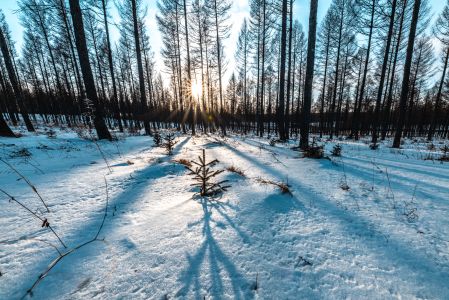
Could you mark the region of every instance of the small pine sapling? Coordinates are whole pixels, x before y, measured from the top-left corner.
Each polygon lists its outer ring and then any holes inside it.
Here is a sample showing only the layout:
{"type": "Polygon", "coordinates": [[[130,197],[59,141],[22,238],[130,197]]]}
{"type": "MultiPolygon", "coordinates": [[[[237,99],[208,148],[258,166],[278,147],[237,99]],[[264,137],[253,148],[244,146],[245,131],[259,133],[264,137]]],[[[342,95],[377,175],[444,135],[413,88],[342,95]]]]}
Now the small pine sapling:
{"type": "Polygon", "coordinates": [[[170,133],[164,137],[164,141],[165,141],[163,145],[166,150],[168,155],[172,155],[173,154],[173,150],[174,146],[176,143],[174,134],[170,133]]]}
{"type": "Polygon", "coordinates": [[[338,144],[334,145],[334,146],[331,152],[331,153],[333,156],[340,157],[341,155],[342,150],[342,146],[338,144]]]}
{"type": "Polygon", "coordinates": [[[154,133],[153,138],[154,145],[158,147],[161,146],[162,142],[162,138],[159,132],[155,132],[157,133],[154,133]]]}
{"type": "Polygon", "coordinates": [[[272,138],[271,140],[270,138],[269,145],[273,147],[277,145],[276,144],[277,140],[274,138],[272,138]]]}
{"type": "Polygon", "coordinates": [[[197,157],[199,161],[191,161],[193,167],[185,166],[190,172],[189,175],[194,175],[194,179],[199,182],[193,185],[200,186],[200,196],[210,196],[227,190],[231,186],[224,186],[223,184],[227,182],[227,179],[219,182],[212,182],[211,179],[224,171],[225,170],[219,170],[213,171],[209,169],[219,160],[215,160],[208,162],[206,162],[205,148],[202,151],[202,156],[197,157]]]}

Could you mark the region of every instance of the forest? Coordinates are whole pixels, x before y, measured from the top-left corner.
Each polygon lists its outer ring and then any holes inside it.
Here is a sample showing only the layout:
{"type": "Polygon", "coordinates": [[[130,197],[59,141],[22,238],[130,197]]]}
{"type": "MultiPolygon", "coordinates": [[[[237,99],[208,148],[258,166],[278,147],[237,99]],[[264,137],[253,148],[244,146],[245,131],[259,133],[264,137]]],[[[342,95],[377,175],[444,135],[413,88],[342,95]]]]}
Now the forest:
{"type": "Polygon", "coordinates": [[[449,0],[17,0],[4,0],[0,7],[0,299],[403,299],[447,299],[449,295],[449,78],[449,0]]]}

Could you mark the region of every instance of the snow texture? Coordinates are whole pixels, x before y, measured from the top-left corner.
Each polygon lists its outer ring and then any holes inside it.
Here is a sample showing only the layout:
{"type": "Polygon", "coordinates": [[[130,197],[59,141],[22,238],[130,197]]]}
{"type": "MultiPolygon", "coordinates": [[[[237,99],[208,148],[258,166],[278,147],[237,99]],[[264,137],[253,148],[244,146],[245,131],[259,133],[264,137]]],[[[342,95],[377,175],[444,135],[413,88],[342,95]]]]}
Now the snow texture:
{"type": "MultiPolygon", "coordinates": [[[[108,167],[93,141],[81,139],[74,133],[58,130],[55,137],[49,138],[46,134],[26,135],[17,139],[0,138],[0,157],[14,166],[32,182],[49,205],[50,213],[44,213],[42,204],[30,188],[17,174],[0,162],[0,187],[33,209],[42,212],[70,249],[94,237],[103,218],[106,198],[104,176],[108,181],[109,211],[100,237],[105,240],[91,243],[63,259],[34,290],[33,299],[257,299],[449,299],[449,164],[437,161],[439,143],[435,150],[428,150],[425,142],[408,140],[401,149],[390,149],[387,141],[374,151],[364,142],[328,141],[324,151],[331,159],[308,159],[292,149],[296,142],[271,146],[267,138],[233,136],[227,137],[178,135],[173,156],[166,156],[164,148],[154,147],[150,136],[121,137],[117,142],[98,142],[112,171],[108,167]],[[174,160],[197,158],[204,147],[208,160],[218,159],[217,170],[233,166],[243,171],[245,176],[225,170],[216,180],[228,179],[231,186],[226,193],[210,198],[199,197],[187,170],[174,160]],[[274,185],[260,183],[259,179],[288,183],[292,195],[284,194],[274,185]],[[342,145],[342,157],[333,157],[329,154],[336,142],[342,145]]],[[[42,228],[40,222],[22,208],[2,195],[0,199],[0,299],[20,299],[58,253],[46,243],[51,243],[63,250],[47,228],[42,228]]]]}

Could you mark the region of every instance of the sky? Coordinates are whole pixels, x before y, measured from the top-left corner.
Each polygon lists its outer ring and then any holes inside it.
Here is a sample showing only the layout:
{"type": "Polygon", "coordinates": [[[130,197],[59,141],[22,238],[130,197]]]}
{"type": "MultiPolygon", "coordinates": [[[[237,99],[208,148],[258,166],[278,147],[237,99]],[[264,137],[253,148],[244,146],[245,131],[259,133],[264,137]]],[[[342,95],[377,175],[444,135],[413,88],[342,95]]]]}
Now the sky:
{"type": "MultiPolygon", "coordinates": [[[[224,54],[227,61],[227,68],[225,78],[229,78],[235,68],[234,59],[234,55],[236,47],[238,35],[242,23],[245,17],[249,18],[249,0],[231,0],[233,4],[230,13],[231,17],[230,22],[232,25],[231,33],[229,39],[225,44],[224,54]]],[[[160,48],[162,44],[161,38],[156,21],[157,8],[156,4],[156,0],[143,0],[143,2],[148,8],[148,12],[146,21],[153,51],[155,53],[156,71],[162,71],[164,68],[160,53],[160,48]]],[[[17,11],[18,7],[16,0],[0,0],[0,7],[4,12],[17,48],[20,54],[22,43],[22,33],[23,29],[20,23],[17,11]]],[[[298,20],[303,26],[305,32],[307,32],[308,26],[308,20],[310,4],[310,0],[296,0],[294,4],[294,18],[298,20]]],[[[318,24],[323,19],[329,7],[332,0],[319,0],[318,15],[318,24]]],[[[429,0],[432,10],[432,15],[436,16],[441,12],[446,1],[442,0],[429,0]]],[[[118,39],[118,31],[113,27],[111,30],[112,42],[118,39]]],[[[114,8],[113,1],[109,1],[110,5],[112,18],[118,18],[114,8]]],[[[436,44],[437,50],[439,48],[436,44]]]]}

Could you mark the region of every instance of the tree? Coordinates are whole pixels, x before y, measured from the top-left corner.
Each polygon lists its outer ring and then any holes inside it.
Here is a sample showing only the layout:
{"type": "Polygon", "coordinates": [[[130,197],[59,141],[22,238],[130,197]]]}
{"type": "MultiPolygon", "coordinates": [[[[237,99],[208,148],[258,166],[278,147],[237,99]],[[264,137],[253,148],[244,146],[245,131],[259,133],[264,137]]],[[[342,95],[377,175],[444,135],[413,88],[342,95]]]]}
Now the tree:
{"type": "Polygon", "coordinates": [[[436,37],[441,41],[444,46],[444,60],[441,78],[439,84],[431,119],[431,123],[428,132],[427,138],[429,141],[433,139],[434,134],[436,125],[436,121],[439,111],[441,98],[443,85],[445,80],[448,63],[449,55],[449,0],[447,0],[446,4],[442,12],[439,16],[436,22],[433,30],[436,37]]]}
{"type": "Polygon", "coordinates": [[[279,89],[277,118],[279,137],[281,140],[285,140],[287,137],[285,130],[285,124],[284,120],[285,110],[285,82],[286,60],[286,52],[287,30],[287,22],[288,0],[282,0],[282,14],[281,31],[280,64],[279,85],[279,89]]]}
{"type": "Polygon", "coordinates": [[[315,58],[316,33],[318,0],[311,0],[310,8],[309,25],[308,43],[307,50],[307,58],[306,73],[304,91],[304,101],[302,118],[301,131],[300,148],[304,150],[308,149],[309,132],[310,114],[312,99],[313,81],[315,58]]]}
{"type": "Polygon", "coordinates": [[[419,12],[421,5],[421,0],[415,0],[413,9],[413,13],[409,35],[408,42],[406,58],[404,68],[404,73],[403,77],[399,107],[399,116],[394,139],[393,144],[393,148],[399,148],[400,146],[401,139],[407,105],[407,101],[409,93],[410,85],[409,83],[411,67],[412,62],[414,45],[416,34],[416,30],[419,17],[419,12]]]}
{"type": "MultiPolygon", "coordinates": [[[[0,26],[0,46],[6,68],[13,90],[16,100],[18,104],[24,121],[26,125],[28,131],[33,132],[35,131],[33,126],[28,115],[27,110],[24,104],[22,91],[18,81],[11,57],[8,47],[5,35],[3,26],[0,26]]],[[[7,129],[4,130],[7,132],[7,129]]]]}
{"type": "Polygon", "coordinates": [[[87,47],[82,14],[79,0],[69,0],[70,8],[74,29],[76,46],[79,59],[85,87],[88,100],[92,102],[94,109],[94,125],[99,139],[107,139],[111,140],[111,136],[103,118],[103,110],[99,103],[89,59],[89,55],[87,47]]]}
{"type": "Polygon", "coordinates": [[[149,121],[146,115],[147,114],[148,106],[147,102],[145,84],[143,68],[141,49],[140,35],[139,24],[138,26],[137,7],[136,0],[131,0],[133,21],[134,35],[136,53],[137,61],[139,82],[140,92],[140,98],[142,109],[142,115],[144,124],[145,132],[146,134],[151,135],[151,130],[149,121]]]}
{"type": "Polygon", "coordinates": [[[381,70],[381,74],[377,93],[376,102],[375,112],[373,121],[372,132],[372,143],[375,144],[377,143],[378,135],[378,121],[380,117],[380,113],[381,103],[383,93],[384,85],[388,63],[389,56],[392,38],[393,34],[393,30],[395,19],[397,0],[393,0],[391,6],[390,19],[389,23],[389,27],[387,35],[387,39],[384,51],[384,55],[381,70]]]}
{"type": "Polygon", "coordinates": [[[120,131],[123,132],[123,127],[121,118],[120,113],[119,101],[117,91],[115,75],[113,61],[111,46],[110,39],[109,28],[108,24],[106,0],[101,0],[103,16],[103,20],[105,25],[105,29],[107,42],[107,49],[108,61],[111,79],[113,91],[113,101],[116,107],[115,108],[116,113],[115,115],[117,119],[120,131]]]}

